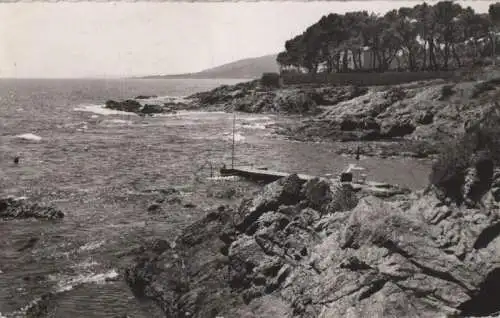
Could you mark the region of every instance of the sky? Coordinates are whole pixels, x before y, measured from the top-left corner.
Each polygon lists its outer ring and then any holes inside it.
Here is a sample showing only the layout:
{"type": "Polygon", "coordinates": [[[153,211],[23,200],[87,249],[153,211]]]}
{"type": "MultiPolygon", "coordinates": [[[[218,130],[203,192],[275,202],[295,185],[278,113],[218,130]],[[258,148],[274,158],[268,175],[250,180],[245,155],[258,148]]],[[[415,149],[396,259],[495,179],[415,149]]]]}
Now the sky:
{"type": "MultiPolygon", "coordinates": [[[[362,10],[380,13],[403,6],[415,6],[419,1],[372,1],[354,2],[237,2],[199,3],[145,2],[112,2],[0,3],[0,77],[15,78],[69,78],[92,77],[120,77],[195,72],[240,59],[277,53],[283,50],[285,41],[302,32],[326,14],[362,10]]],[[[497,1],[456,1],[464,6],[470,6],[479,12],[487,12],[488,5],[497,1]]]]}

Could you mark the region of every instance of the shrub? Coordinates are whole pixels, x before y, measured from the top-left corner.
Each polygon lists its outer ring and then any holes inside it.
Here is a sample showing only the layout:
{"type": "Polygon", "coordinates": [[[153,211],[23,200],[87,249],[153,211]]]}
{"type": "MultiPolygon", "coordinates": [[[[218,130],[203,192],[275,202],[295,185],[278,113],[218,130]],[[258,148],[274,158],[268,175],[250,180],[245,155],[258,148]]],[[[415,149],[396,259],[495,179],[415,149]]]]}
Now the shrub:
{"type": "Polygon", "coordinates": [[[430,183],[442,191],[444,195],[459,204],[462,202],[462,197],[461,188],[464,183],[466,171],[473,163],[475,154],[479,152],[485,152],[497,167],[500,163],[500,117],[493,107],[491,111],[487,112],[482,118],[472,125],[462,137],[457,142],[450,141],[441,145],[442,149],[437,160],[433,166],[429,179],[430,183]]]}
{"type": "Polygon", "coordinates": [[[442,101],[446,100],[454,94],[456,92],[453,90],[454,86],[455,85],[445,85],[441,87],[441,95],[440,100],[442,101]]]}
{"type": "Polygon", "coordinates": [[[280,87],[280,81],[281,79],[279,74],[277,73],[263,73],[260,81],[261,85],[265,87],[269,87],[276,88],[280,87]]]}

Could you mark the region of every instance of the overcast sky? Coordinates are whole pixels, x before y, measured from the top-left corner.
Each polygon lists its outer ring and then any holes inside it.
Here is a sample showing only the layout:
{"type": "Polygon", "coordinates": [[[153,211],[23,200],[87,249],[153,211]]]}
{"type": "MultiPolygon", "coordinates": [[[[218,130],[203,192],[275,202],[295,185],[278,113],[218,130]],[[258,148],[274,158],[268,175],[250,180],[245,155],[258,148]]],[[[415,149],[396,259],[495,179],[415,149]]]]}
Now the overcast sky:
{"type": "MultiPolygon", "coordinates": [[[[0,3],[0,77],[66,78],[71,77],[111,77],[194,72],[243,58],[276,53],[282,50],[286,40],[300,33],[308,26],[317,21],[324,15],[332,12],[343,13],[348,11],[367,10],[382,13],[401,6],[413,6],[419,2],[397,1],[393,2],[368,1],[364,2],[269,2],[207,3],[150,3],[146,2],[124,3],[99,3],[93,2],[71,3],[0,3]]],[[[489,4],[497,1],[458,1],[463,5],[469,5],[480,12],[486,12],[489,4]]]]}

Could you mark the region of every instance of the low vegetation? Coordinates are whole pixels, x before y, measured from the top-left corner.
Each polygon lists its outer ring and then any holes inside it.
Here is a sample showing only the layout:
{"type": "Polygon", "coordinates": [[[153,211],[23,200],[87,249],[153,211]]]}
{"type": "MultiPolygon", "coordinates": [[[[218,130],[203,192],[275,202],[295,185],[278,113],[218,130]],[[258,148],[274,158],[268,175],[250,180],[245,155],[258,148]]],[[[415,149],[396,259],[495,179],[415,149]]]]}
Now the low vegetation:
{"type": "Polygon", "coordinates": [[[266,87],[275,88],[279,88],[280,86],[280,75],[277,73],[263,73],[260,82],[261,86],[266,87]]]}

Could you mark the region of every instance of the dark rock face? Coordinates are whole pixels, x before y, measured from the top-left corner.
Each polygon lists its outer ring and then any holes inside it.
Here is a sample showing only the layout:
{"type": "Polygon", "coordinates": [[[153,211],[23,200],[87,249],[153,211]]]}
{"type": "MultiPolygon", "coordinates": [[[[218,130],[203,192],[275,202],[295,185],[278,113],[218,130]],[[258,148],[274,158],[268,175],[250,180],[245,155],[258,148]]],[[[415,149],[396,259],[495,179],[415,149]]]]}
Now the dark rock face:
{"type": "Polygon", "coordinates": [[[162,113],[164,112],[164,108],[160,105],[156,105],[146,104],[141,110],[142,113],[147,115],[149,114],[162,113]]]}
{"type": "Polygon", "coordinates": [[[425,111],[417,114],[416,123],[420,125],[425,125],[432,124],[434,120],[434,113],[430,111],[425,111]]]}
{"type": "Polygon", "coordinates": [[[57,219],[61,219],[65,216],[63,212],[53,207],[47,206],[42,206],[35,203],[29,203],[24,200],[20,200],[12,198],[4,198],[0,200],[0,218],[27,218],[50,219],[48,220],[57,219]]]}
{"type": "MultiPolygon", "coordinates": [[[[168,317],[241,317],[244,313],[254,317],[273,317],[274,313],[287,317],[336,317],[349,315],[364,317],[375,312],[380,315],[390,314],[397,316],[434,316],[440,313],[460,313],[462,307],[472,312],[478,307],[473,304],[477,292],[491,289],[488,277],[496,277],[485,261],[476,261],[472,256],[476,252],[473,246],[477,237],[487,229],[493,217],[481,218],[482,212],[474,210],[473,218],[482,222],[463,220],[458,217],[463,210],[443,207],[438,199],[431,195],[414,200],[411,208],[405,212],[396,205],[371,196],[363,198],[360,202],[340,199],[350,196],[348,187],[330,185],[324,180],[316,179],[303,183],[294,175],[269,185],[257,196],[244,202],[238,211],[223,209],[211,212],[185,230],[172,247],[159,243],[160,248],[151,247],[125,274],[127,282],[137,296],[152,299],[162,308],[168,317]],[[461,232],[466,228],[471,228],[470,232],[461,232]]],[[[483,255],[494,256],[484,250],[483,255]]]]}
{"type": "Polygon", "coordinates": [[[390,122],[385,122],[382,124],[381,133],[384,137],[388,138],[403,137],[403,136],[411,134],[416,128],[412,123],[408,121],[400,122],[392,121],[388,121],[390,122]]]}
{"type": "Polygon", "coordinates": [[[464,179],[457,186],[468,190],[462,194],[479,205],[457,205],[441,199],[437,191],[409,193],[386,187],[394,195],[388,200],[375,189],[356,189],[348,184],[335,183],[317,178],[303,183],[295,174],[267,185],[256,196],[244,200],[237,211],[223,208],[212,212],[186,229],[171,248],[159,243],[160,248],[147,247],[147,251],[126,273],[127,282],[137,295],[155,300],[169,317],[320,317],[428,317],[480,315],[484,316],[497,312],[500,307],[495,296],[500,290],[500,204],[497,193],[500,182],[500,170],[494,168],[488,155],[478,153],[470,160],[475,178],[464,179]]]}
{"type": "Polygon", "coordinates": [[[139,95],[134,98],[135,99],[147,99],[156,98],[159,96],[153,95],[139,95]]]}
{"type": "MultiPolygon", "coordinates": [[[[164,113],[168,113],[175,112],[176,109],[188,108],[186,104],[180,103],[165,103],[164,105],[152,104],[145,104],[144,106],[135,100],[116,101],[112,100],[108,100],[105,105],[105,107],[111,109],[120,111],[129,112],[135,113],[141,115],[148,115],[164,113]]],[[[145,95],[144,98],[139,99],[146,99],[145,95]]]]}
{"type": "Polygon", "coordinates": [[[111,100],[107,100],[104,107],[115,110],[128,112],[132,112],[136,113],[139,112],[142,107],[142,105],[138,102],[134,100],[127,100],[119,102],[117,101],[111,100]]]}

